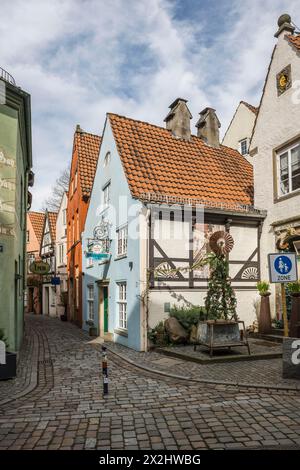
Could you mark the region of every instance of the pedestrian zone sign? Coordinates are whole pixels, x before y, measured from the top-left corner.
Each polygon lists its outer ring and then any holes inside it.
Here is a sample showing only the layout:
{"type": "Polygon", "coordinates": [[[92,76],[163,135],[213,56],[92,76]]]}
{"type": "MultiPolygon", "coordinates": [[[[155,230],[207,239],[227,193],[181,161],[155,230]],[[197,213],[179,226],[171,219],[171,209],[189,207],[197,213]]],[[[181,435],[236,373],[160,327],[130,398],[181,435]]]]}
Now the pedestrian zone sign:
{"type": "Polygon", "coordinates": [[[270,282],[275,283],[293,282],[298,280],[297,271],[297,259],[295,253],[277,253],[268,255],[269,263],[269,270],[270,282]]]}

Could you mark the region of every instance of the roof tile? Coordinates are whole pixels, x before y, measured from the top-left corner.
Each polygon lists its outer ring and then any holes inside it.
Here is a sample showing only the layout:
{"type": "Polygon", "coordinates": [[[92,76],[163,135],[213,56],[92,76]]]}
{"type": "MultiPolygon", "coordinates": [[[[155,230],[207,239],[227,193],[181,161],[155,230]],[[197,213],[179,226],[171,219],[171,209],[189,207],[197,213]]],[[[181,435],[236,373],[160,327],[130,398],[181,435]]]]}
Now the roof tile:
{"type": "Polygon", "coordinates": [[[208,145],[200,138],[192,136],[190,141],[175,138],[169,130],[144,122],[109,113],[108,115],[118,150],[133,197],[140,198],[143,193],[158,193],[168,196],[180,195],[181,197],[205,199],[211,202],[223,202],[230,205],[242,204],[253,205],[253,172],[252,165],[237,151],[228,147],[222,146],[215,148],[208,145]]]}

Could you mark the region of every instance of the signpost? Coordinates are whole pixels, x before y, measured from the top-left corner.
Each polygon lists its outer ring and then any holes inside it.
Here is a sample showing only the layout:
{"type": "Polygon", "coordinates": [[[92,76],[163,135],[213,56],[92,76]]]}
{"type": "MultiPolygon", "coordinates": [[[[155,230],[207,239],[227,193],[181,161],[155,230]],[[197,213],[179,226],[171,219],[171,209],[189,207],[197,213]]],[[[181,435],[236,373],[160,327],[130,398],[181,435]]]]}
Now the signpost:
{"type": "Polygon", "coordinates": [[[288,321],[287,316],[286,301],[285,288],[284,283],[297,281],[298,278],[297,273],[297,259],[295,253],[274,253],[268,255],[269,267],[269,275],[271,283],[281,283],[281,293],[282,309],[284,328],[284,336],[288,338],[288,321]]]}
{"type": "Polygon", "coordinates": [[[29,269],[31,273],[36,274],[44,275],[48,274],[50,270],[50,266],[48,263],[41,261],[35,261],[31,263],[29,269]]]}

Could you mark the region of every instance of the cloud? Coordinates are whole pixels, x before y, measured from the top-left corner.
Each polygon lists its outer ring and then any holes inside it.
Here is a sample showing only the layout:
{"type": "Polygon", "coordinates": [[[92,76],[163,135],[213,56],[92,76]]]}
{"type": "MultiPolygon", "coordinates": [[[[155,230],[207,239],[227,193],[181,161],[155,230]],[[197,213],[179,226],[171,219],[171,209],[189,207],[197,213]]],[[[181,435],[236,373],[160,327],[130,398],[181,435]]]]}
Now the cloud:
{"type": "Polygon", "coordinates": [[[85,130],[101,134],[106,112],[114,112],[162,125],[170,103],[178,96],[188,99],[195,125],[198,112],[208,105],[216,107],[224,132],[238,102],[242,99],[258,104],[267,68],[275,41],[273,37],[278,16],[287,10],[297,22],[297,0],[226,0],[222,1],[194,0],[179,1],[155,0],[59,0],[46,1],[32,0],[1,0],[1,18],[10,18],[0,25],[1,40],[0,47],[1,66],[13,74],[18,84],[32,95],[33,154],[36,182],[33,193],[35,210],[40,208],[61,170],[66,167],[71,155],[74,127],[78,122],[85,130]]]}

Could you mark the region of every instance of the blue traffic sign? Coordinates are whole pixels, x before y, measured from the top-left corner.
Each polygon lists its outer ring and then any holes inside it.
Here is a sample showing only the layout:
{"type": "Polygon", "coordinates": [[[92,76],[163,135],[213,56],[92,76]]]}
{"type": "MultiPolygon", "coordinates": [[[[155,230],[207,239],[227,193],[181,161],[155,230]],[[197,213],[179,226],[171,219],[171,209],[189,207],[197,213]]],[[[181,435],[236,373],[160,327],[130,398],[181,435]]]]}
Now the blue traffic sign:
{"type": "Polygon", "coordinates": [[[297,272],[297,261],[295,253],[276,253],[268,255],[269,262],[269,266],[270,282],[275,283],[293,282],[298,279],[297,272]]]}

